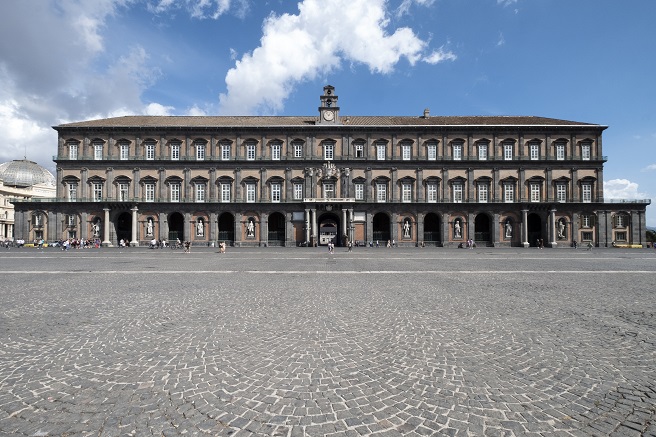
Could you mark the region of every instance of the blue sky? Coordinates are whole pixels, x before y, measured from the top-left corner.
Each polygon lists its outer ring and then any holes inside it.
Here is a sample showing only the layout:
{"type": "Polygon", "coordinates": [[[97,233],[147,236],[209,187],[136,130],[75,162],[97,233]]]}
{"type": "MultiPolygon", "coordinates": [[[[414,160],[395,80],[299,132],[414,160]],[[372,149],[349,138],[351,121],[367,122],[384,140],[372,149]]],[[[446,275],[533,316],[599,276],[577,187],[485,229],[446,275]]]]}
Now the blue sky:
{"type": "MultiPolygon", "coordinates": [[[[534,115],[607,125],[604,137],[604,154],[608,156],[604,177],[607,198],[656,198],[656,88],[654,84],[656,27],[656,1],[650,0],[334,0],[6,0],[0,5],[0,162],[27,157],[54,171],[52,157],[56,152],[56,133],[50,127],[65,122],[132,114],[195,115],[316,115],[323,85],[335,85],[343,115],[419,115],[428,107],[433,115],[534,115]]],[[[647,224],[656,227],[656,206],[648,207],[647,224]]]]}

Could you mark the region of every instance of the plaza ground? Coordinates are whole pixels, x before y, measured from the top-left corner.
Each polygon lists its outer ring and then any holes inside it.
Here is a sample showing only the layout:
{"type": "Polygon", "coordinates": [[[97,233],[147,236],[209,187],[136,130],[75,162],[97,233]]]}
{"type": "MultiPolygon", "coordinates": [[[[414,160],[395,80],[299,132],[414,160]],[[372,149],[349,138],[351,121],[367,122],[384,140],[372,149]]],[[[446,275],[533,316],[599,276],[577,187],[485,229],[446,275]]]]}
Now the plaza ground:
{"type": "Polygon", "coordinates": [[[409,436],[432,435],[471,436],[656,436],[656,249],[535,249],[355,248],[351,253],[340,247],[330,256],[325,248],[231,249],[220,255],[217,248],[195,248],[191,251],[107,248],[67,251],[29,248],[1,250],[2,278],[0,318],[0,435],[23,436],[261,435],[284,436],[409,436]]]}

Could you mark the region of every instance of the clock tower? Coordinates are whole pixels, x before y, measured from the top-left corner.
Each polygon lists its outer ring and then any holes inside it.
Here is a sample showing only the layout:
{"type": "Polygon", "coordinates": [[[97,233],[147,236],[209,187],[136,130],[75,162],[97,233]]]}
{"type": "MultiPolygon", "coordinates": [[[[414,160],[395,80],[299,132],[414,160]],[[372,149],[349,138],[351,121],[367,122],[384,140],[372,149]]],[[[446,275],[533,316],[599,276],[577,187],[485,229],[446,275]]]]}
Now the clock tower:
{"type": "Polygon", "coordinates": [[[319,124],[339,124],[339,108],[337,105],[338,98],[334,92],[334,87],[330,85],[327,85],[323,87],[324,93],[320,98],[321,102],[321,106],[319,108],[319,124]]]}

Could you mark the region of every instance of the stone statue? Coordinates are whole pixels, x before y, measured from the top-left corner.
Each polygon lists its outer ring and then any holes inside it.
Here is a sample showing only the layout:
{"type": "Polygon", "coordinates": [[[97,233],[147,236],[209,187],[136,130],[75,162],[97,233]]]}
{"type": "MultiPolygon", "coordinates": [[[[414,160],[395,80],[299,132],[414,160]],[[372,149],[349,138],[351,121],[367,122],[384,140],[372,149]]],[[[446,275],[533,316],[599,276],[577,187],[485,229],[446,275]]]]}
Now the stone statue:
{"type": "Polygon", "coordinates": [[[404,234],[403,232],[404,238],[410,238],[410,220],[407,220],[407,218],[404,222],[403,228],[404,234]]]}
{"type": "Polygon", "coordinates": [[[565,229],[565,224],[563,219],[560,219],[558,222],[558,238],[560,239],[564,239],[565,237],[564,233],[565,229]]]}
{"type": "Polygon", "coordinates": [[[92,225],[92,232],[94,237],[99,237],[100,235],[100,231],[99,220],[92,225]]]}
{"type": "Polygon", "coordinates": [[[254,237],[254,223],[252,219],[248,221],[247,228],[247,236],[252,237],[254,237]]]}
{"type": "Polygon", "coordinates": [[[198,221],[196,225],[197,233],[196,235],[199,236],[203,236],[204,234],[204,226],[203,221],[202,219],[198,219],[198,221]]]}
{"type": "Polygon", "coordinates": [[[147,223],[146,234],[148,236],[153,236],[153,222],[151,218],[149,218],[147,223]]]}
{"type": "Polygon", "coordinates": [[[460,238],[462,237],[461,232],[461,228],[460,221],[458,220],[456,220],[454,226],[454,237],[456,238],[460,238]]]}
{"type": "Polygon", "coordinates": [[[512,225],[510,221],[511,220],[507,220],[505,226],[505,237],[507,238],[511,238],[512,236],[512,225]]]}

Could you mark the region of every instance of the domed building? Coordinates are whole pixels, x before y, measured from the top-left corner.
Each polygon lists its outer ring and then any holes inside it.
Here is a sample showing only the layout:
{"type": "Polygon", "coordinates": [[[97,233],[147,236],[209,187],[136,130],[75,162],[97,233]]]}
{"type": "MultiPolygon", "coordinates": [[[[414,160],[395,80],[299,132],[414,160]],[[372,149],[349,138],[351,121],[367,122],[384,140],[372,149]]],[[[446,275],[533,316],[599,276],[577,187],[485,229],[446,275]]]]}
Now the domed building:
{"type": "Polygon", "coordinates": [[[7,162],[0,164],[0,241],[13,240],[14,236],[14,205],[11,203],[12,199],[32,200],[33,201],[44,198],[54,198],[56,194],[56,180],[52,173],[42,166],[32,161],[24,159],[7,162]]]}

